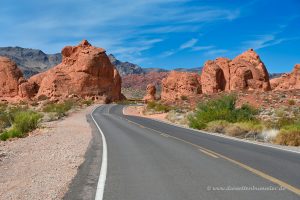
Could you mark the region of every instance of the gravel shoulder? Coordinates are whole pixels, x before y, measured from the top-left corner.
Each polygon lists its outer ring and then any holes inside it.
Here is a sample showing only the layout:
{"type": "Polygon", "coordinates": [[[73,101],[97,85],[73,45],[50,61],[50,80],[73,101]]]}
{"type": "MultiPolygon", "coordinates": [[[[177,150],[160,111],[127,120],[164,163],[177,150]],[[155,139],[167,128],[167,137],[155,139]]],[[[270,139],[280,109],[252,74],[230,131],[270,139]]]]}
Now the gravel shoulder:
{"type": "Polygon", "coordinates": [[[13,199],[31,200],[42,199],[62,199],[67,191],[70,183],[77,173],[78,168],[84,161],[84,157],[92,137],[92,131],[86,117],[92,111],[93,106],[82,110],[74,112],[64,119],[59,121],[44,123],[40,129],[34,131],[28,137],[6,142],[0,142],[0,199],[4,199],[8,200],[13,199]]]}

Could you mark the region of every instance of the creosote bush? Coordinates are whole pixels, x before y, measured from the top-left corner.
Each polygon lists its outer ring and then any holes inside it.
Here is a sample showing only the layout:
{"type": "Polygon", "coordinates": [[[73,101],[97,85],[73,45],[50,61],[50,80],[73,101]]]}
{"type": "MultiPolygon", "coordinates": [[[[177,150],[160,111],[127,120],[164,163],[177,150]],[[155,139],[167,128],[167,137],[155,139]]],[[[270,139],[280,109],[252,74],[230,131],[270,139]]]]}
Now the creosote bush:
{"type": "Polygon", "coordinates": [[[222,120],[232,123],[244,121],[248,121],[255,120],[255,115],[259,112],[255,109],[248,105],[242,105],[241,108],[236,108],[236,101],[237,99],[235,95],[225,95],[217,99],[210,100],[206,102],[202,102],[198,104],[196,110],[193,115],[189,116],[189,123],[190,127],[198,129],[202,129],[206,128],[208,123],[213,121],[222,120]]]}
{"type": "Polygon", "coordinates": [[[168,112],[172,110],[173,109],[175,108],[172,107],[161,103],[159,102],[151,101],[147,103],[147,110],[152,110],[158,112],[168,112]]]}

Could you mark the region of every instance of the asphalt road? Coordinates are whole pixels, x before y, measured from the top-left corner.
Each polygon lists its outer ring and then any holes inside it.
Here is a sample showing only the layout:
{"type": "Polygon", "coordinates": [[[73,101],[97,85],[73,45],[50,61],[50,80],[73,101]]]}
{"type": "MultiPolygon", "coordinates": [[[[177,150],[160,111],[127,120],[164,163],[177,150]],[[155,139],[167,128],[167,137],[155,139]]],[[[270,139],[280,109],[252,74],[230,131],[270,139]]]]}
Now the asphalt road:
{"type": "Polygon", "coordinates": [[[105,136],[107,144],[107,171],[103,199],[110,200],[185,200],[214,199],[227,200],[280,199],[300,199],[300,154],[280,150],[201,133],[191,130],[140,117],[126,116],[122,114],[123,105],[105,105],[96,109],[93,116],[105,136]]]}

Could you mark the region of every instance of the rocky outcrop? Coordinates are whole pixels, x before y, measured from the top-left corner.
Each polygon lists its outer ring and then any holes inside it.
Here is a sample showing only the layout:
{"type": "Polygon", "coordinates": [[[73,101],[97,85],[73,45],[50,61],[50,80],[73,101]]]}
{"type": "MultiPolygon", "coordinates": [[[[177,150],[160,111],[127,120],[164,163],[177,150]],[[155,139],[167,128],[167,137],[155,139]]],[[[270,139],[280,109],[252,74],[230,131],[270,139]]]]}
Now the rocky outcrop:
{"type": "Polygon", "coordinates": [[[117,70],[111,63],[104,49],[91,46],[85,39],[77,46],[68,46],[62,49],[62,54],[63,58],[61,63],[47,71],[34,76],[29,79],[29,82],[38,85],[39,88],[36,97],[46,96],[52,99],[60,99],[67,98],[70,96],[76,96],[84,98],[92,98],[96,99],[104,97],[106,102],[109,101],[119,100],[123,98],[121,91],[121,78],[117,70]]]}
{"type": "Polygon", "coordinates": [[[149,84],[148,86],[147,84],[146,93],[146,94],[143,99],[146,103],[147,102],[156,100],[156,95],[155,97],[156,93],[156,89],[155,85],[151,84],[149,84]]]}
{"type": "Polygon", "coordinates": [[[300,64],[296,64],[291,74],[285,74],[280,77],[272,79],[271,81],[271,85],[273,90],[287,90],[300,89],[300,64]]]}
{"type": "Polygon", "coordinates": [[[203,93],[215,93],[223,91],[235,91],[252,90],[267,91],[271,90],[268,73],[266,68],[264,64],[260,59],[257,53],[251,49],[231,60],[224,58],[219,58],[214,61],[207,61],[202,71],[201,80],[202,78],[202,89],[203,93]]]}
{"type": "Polygon", "coordinates": [[[54,66],[60,63],[62,59],[62,57],[60,53],[56,54],[47,54],[42,51],[37,49],[33,49],[17,47],[0,47],[0,56],[8,57],[9,58],[14,61],[21,70],[23,72],[24,76],[28,78],[29,77],[38,73],[45,71],[54,66]]]}
{"type": "Polygon", "coordinates": [[[202,93],[200,81],[200,76],[196,73],[180,72],[172,71],[167,77],[162,80],[162,88],[161,99],[164,101],[173,101],[188,98],[202,93]]]}
{"type": "Polygon", "coordinates": [[[26,79],[25,80],[21,71],[13,61],[8,58],[4,57],[0,57],[0,98],[29,98],[33,97],[36,91],[36,87],[35,84],[29,83],[26,79]]]}

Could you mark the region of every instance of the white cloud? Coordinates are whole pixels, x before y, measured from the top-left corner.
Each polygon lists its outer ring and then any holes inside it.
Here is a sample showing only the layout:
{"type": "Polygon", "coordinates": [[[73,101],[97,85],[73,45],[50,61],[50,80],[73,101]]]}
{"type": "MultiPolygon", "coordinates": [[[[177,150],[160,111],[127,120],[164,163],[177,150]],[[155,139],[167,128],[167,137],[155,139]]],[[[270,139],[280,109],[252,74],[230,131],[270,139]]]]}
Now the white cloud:
{"type": "MultiPolygon", "coordinates": [[[[105,48],[109,52],[118,54],[122,57],[129,57],[125,54],[132,53],[132,61],[143,57],[142,52],[146,51],[152,48],[160,42],[163,42],[169,38],[171,33],[186,32],[184,33],[199,31],[203,26],[216,21],[225,20],[229,21],[237,18],[240,14],[238,9],[230,9],[218,7],[198,5],[198,6],[185,4],[191,0],[123,0],[120,4],[120,0],[101,1],[87,0],[62,0],[42,1],[28,0],[25,2],[19,2],[15,0],[11,0],[9,4],[5,3],[1,5],[0,20],[0,24],[4,31],[0,31],[0,43],[7,46],[16,45],[34,48],[38,48],[50,53],[58,52],[63,46],[77,43],[84,38],[88,39],[91,43],[105,48]]],[[[195,46],[198,40],[192,39],[185,44],[181,44],[181,49],[186,49],[195,46]]],[[[170,51],[168,55],[176,53],[176,51],[170,51]]]]}
{"type": "Polygon", "coordinates": [[[195,44],[196,46],[196,44],[198,41],[199,40],[194,38],[182,44],[179,49],[181,49],[181,50],[193,47],[195,44]]]}

